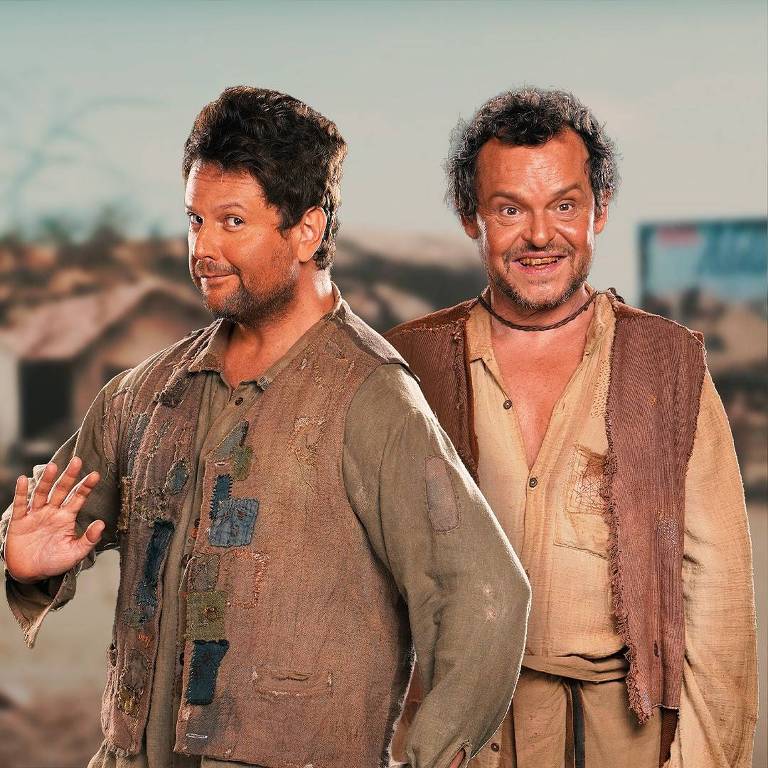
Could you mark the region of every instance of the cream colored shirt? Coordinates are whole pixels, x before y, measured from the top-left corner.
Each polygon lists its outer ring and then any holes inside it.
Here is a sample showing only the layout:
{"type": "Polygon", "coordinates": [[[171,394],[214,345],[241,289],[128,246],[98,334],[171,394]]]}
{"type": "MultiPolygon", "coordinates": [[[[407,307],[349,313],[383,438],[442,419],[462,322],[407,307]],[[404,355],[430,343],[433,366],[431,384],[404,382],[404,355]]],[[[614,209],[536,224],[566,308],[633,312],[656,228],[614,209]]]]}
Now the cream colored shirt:
{"type": "MultiPolygon", "coordinates": [[[[528,574],[533,592],[523,667],[552,675],[544,682],[536,676],[537,700],[550,703],[519,713],[532,675],[522,674],[514,702],[519,763],[510,758],[513,727],[509,719],[475,762],[480,768],[562,766],[564,738],[547,738],[553,753],[546,758],[537,747],[535,760],[524,746],[538,735],[565,729],[563,687],[555,675],[593,681],[623,677],[616,656],[624,648],[613,621],[608,554],[608,526],[601,492],[606,451],[605,413],[615,319],[607,296],[598,296],[587,335],[583,358],[553,410],[548,429],[533,467],[529,470],[515,408],[514,392],[506,392],[491,342],[491,317],[479,304],[472,310],[467,325],[467,343],[474,396],[475,424],[479,449],[479,484],[528,574]],[[519,731],[518,715],[526,719],[525,738],[519,731]]],[[[757,703],[755,624],[750,542],[740,475],[727,419],[708,372],[703,386],[695,441],[686,479],[686,521],[683,584],[686,607],[686,651],[679,724],[669,765],[675,768],[744,768],[750,764],[757,703]]],[[[609,742],[604,761],[587,764],[643,766],[632,747],[643,735],[628,722],[625,712],[616,725],[604,717],[587,724],[586,740],[593,749],[609,742]]],[[[602,686],[584,688],[594,698],[602,686]]]]}

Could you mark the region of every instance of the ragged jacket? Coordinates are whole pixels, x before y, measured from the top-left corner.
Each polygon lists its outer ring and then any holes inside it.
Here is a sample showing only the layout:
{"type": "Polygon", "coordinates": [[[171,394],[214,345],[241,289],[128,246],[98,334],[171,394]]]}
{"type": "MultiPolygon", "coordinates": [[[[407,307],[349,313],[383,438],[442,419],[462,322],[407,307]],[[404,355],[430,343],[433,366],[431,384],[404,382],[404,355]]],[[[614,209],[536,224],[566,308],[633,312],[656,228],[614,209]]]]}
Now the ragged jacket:
{"type": "MultiPolygon", "coordinates": [[[[659,705],[674,710],[679,706],[685,645],[682,580],[684,493],[687,464],[692,450],[705,365],[701,337],[674,322],[637,310],[611,297],[616,320],[606,415],[606,430],[609,448],[606,460],[606,490],[611,538],[610,559],[614,611],[629,661],[627,684],[630,705],[640,722],[645,722],[659,705]]],[[[476,299],[393,328],[386,337],[413,367],[427,399],[473,477],[477,480],[478,444],[474,429],[472,383],[466,351],[466,322],[476,299]]],[[[672,729],[664,737],[667,749],[672,736],[672,729]]]]}
{"type": "MultiPolygon", "coordinates": [[[[410,634],[406,609],[391,575],[371,553],[370,545],[351,508],[343,482],[341,461],[346,411],[361,383],[381,364],[401,362],[392,349],[349,312],[340,311],[266,390],[249,416],[206,460],[203,481],[205,499],[186,576],[187,606],[182,703],[177,722],[175,751],[277,768],[349,766],[378,766],[387,761],[387,748],[411,668],[410,634]]],[[[116,468],[121,484],[121,513],[117,523],[121,562],[121,579],[108,681],[103,700],[102,724],[109,745],[119,753],[138,753],[147,719],[158,636],[162,574],[169,544],[188,486],[193,457],[194,423],[202,377],[192,375],[206,365],[200,356],[215,326],[194,334],[128,374],[113,397],[107,428],[116,436],[116,468]]]]}

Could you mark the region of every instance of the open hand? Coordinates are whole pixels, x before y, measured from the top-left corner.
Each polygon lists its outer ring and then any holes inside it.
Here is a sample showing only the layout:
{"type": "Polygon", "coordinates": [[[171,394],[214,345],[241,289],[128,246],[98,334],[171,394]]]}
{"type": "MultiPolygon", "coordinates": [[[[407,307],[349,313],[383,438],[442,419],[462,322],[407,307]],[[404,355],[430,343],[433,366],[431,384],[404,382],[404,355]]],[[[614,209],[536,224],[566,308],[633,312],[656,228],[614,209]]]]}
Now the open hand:
{"type": "Polygon", "coordinates": [[[100,520],[93,521],[81,537],[77,535],[75,527],[76,518],[86,499],[99,480],[99,472],[92,472],[76,483],[82,464],[78,457],[73,457],[62,474],[56,480],[57,466],[53,463],[47,464],[31,498],[27,501],[29,479],[24,476],[17,478],[11,521],[8,528],[5,546],[6,567],[13,578],[20,582],[31,583],[62,574],[84,559],[100,539],[106,524],[100,520]]]}

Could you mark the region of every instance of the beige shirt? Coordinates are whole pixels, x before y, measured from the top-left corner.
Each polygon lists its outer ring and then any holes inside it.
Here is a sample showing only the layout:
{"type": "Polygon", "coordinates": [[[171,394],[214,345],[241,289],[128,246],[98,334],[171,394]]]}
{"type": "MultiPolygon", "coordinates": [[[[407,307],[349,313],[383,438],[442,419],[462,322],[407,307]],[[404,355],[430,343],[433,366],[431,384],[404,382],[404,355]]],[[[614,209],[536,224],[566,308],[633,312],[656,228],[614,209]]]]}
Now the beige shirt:
{"type": "MultiPolygon", "coordinates": [[[[513,702],[513,713],[475,763],[480,768],[562,766],[565,740],[567,691],[558,675],[598,683],[583,687],[585,694],[587,757],[589,766],[647,766],[653,743],[658,744],[658,717],[653,718],[644,732],[631,721],[625,692],[617,699],[617,678],[624,677],[623,646],[612,619],[607,526],[602,488],[606,448],[605,413],[615,319],[606,295],[597,297],[582,360],[555,407],[539,454],[529,471],[512,393],[507,393],[492,347],[490,315],[479,305],[472,310],[467,325],[467,344],[474,395],[475,425],[479,448],[479,485],[519,556],[533,587],[524,664],[525,669],[513,702]],[[606,716],[601,701],[623,701],[625,712],[612,719],[606,716]]],[[[686,606],[686,656],[678,731],[669,764],[678,768],[740,768],[750,765],[756,710],[755,624],[750,543],[740,475],[726,416],[708,373],[703,384],[695,443],[686,478],[686,521],[683,581],[686,606]]]]}

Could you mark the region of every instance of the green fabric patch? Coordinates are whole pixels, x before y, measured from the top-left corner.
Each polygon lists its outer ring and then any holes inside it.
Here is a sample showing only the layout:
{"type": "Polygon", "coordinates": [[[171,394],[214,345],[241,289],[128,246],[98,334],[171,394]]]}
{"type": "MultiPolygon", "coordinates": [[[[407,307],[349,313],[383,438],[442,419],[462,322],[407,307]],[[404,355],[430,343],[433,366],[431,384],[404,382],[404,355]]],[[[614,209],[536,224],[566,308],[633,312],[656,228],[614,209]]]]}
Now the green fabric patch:
{"type": "Polygon", "coordinates": [[[137,607],[133,606],[125,609],[123,613],[123,618],[128,627],[137,628],[142,627],[145,622],[144,611],[137,607]]]}
{"type": "Polygon", "coordinates": [[[187,637],[192,640],[212,641],[225,639],[224,621],[224,616],[226,600],[226,594],[221,591],[205,591],[203,592],[188,592],[187,597],[187,637]]]}
{"type": "Polygon", "coordinates": [[[231,463],[231,473],[234,479],[238,481],[244,481],[249,476],[253,454],[253,448],[249,446],[236,446],[232,451],[230,455],[231,463]]]}
{"type": "Polygon", "coordinates": [[[149,667],[148,659],[141,653],[135,650],[129,650],[125,664],[120,674],[117,692],[117,707],[132,717],[137,717],[139,706],[145,690],[149,667]]]}

